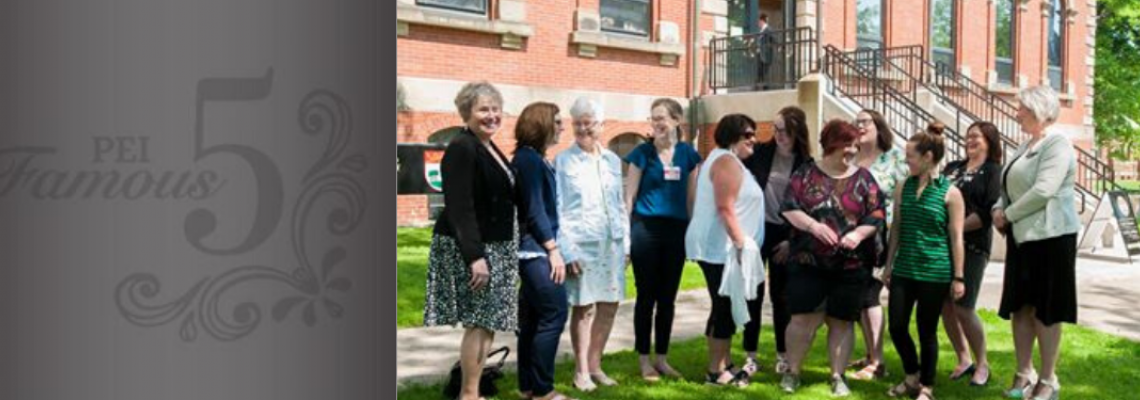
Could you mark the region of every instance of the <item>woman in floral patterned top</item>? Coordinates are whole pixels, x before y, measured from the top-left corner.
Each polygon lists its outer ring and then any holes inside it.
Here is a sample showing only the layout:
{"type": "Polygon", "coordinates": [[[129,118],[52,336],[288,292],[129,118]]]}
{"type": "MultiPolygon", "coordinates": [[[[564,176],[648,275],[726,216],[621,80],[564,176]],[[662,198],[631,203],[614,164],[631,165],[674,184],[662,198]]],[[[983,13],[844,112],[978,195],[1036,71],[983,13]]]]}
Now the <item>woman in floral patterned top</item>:
{"type": "MultiPolygon", "coordinates": [[[[867,169],[871,172],[883,193],[886,200],[887,223],[879,233],[880,253],[875,264],[875,268],[881,268],[885,260],[887,228],[893,219],[892,197],[897,183],[909,177],[909,168],[906,163],[904,152],[894,146],[892,130],[880,113],[873,110],[864,110],[857,115],[856,125],[860,133],[859,145],[860,149],[856,163],[859,167],[867,169]]],[[[883,333],[885,329],[885,321],[881,299],[883,283],[877,278],[870,281],[863,302],[863,311],[860,323],[867,352],[865,357],[852,365],[859,370],[852,377],[858,380],[869,380],[881,378],[886,375],[886,368],[882,365],[883,343],[883,333]]]]}
{"type": "Polygon", "coordinates": [[[850,392],[843,377],[850,351],[848,344],[853,334],[853,322],[859,319],[862,299],[871,280],[871,268],[875,263],[878,253],[875,237],[885,218],[882,194],[872,174],[850,162],[857,151],[856,142],[860,134],[855,127],[845,121],[832,121],[823,130],[820,141],[825,154],[818,163],[803,166],[792,176],[787,190],[783,216],[795,229],[791,232],[787,287],[788,310],[793,316],[787,331],[789,369],[782,379],[781,388],[790,394],[798,388],[802,364],[816,331],[825,321],[829,328],[828,351],[831,356],[831,382],[833,395],[844,396],[850,392]]]}

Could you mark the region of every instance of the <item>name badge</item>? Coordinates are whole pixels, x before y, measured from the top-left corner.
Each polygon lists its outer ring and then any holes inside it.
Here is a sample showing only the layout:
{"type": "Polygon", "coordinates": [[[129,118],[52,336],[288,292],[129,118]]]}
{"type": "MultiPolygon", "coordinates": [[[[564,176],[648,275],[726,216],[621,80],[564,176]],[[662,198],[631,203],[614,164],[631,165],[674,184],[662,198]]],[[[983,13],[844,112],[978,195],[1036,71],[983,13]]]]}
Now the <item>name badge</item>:
{"type": "Polygon", "coordinates": [[[681,168],[674,166],[672,167],[664,167],[664,177],[666,181],[681,181],[681,168]]]}

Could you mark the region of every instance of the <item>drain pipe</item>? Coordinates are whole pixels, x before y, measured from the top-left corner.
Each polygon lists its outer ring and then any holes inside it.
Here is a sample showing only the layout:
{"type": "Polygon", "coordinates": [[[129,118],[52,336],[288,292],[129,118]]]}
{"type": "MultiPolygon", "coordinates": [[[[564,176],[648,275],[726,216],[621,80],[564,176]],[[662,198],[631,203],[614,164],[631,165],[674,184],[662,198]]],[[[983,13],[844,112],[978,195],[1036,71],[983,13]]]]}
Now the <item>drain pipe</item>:
{"type": "Polygon", "coordinates": [[[690,130],[692,138],[692,145],[699,147],[699,140],[701,128],[698,123],[699,119],[698,113],[700,112],[700,79],[699,66],[701,42],[700,33],[700,25],[702,5],[702,0],[693,0],[694,6],[690,23],[690,38],[691,42],[690,57],[691,80],[690,95],[690,110],[689,114],[690,130]]]}

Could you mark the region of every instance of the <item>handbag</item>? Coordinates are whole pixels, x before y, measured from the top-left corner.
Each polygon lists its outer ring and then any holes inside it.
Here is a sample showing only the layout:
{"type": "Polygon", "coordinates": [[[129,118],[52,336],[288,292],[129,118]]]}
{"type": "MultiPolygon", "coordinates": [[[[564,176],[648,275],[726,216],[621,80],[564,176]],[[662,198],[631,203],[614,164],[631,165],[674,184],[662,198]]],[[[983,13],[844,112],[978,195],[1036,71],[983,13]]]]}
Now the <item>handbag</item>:
{"type": "MultiPolygon", "coordinates": [[[[504,377],[503,369],[506,359],[510,353],[510,349],[505,346],[488,354],[487,359],[490,360],[501,354],[499,361],[493,365],[488,364],[484,366],[480,379],[479,386],[479,393],[481,397],[489,398],[497,395],[499,392],[495,382],[504,377]]],[[[442,393],[448,398],[451,399],[457,398],[461,391],[463,374],[460,362],[456,362],[450,372],[449,380],[442,393]]]]}

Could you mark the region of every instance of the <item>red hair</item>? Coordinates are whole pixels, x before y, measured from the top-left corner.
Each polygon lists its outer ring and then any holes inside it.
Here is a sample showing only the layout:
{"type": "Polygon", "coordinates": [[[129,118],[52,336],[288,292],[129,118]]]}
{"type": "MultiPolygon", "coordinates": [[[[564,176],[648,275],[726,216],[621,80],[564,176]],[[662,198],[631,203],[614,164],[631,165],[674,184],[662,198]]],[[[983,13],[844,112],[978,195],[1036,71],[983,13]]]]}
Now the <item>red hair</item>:
{"type": "Polygon", "coordinates": [[[830,154],[837,150],[841,150],[855,143],[860,134],[858,129],[853,125],[848,122],[838,119],[830,121],[822,130],[820,142],[825,156],[830,154]]]}

